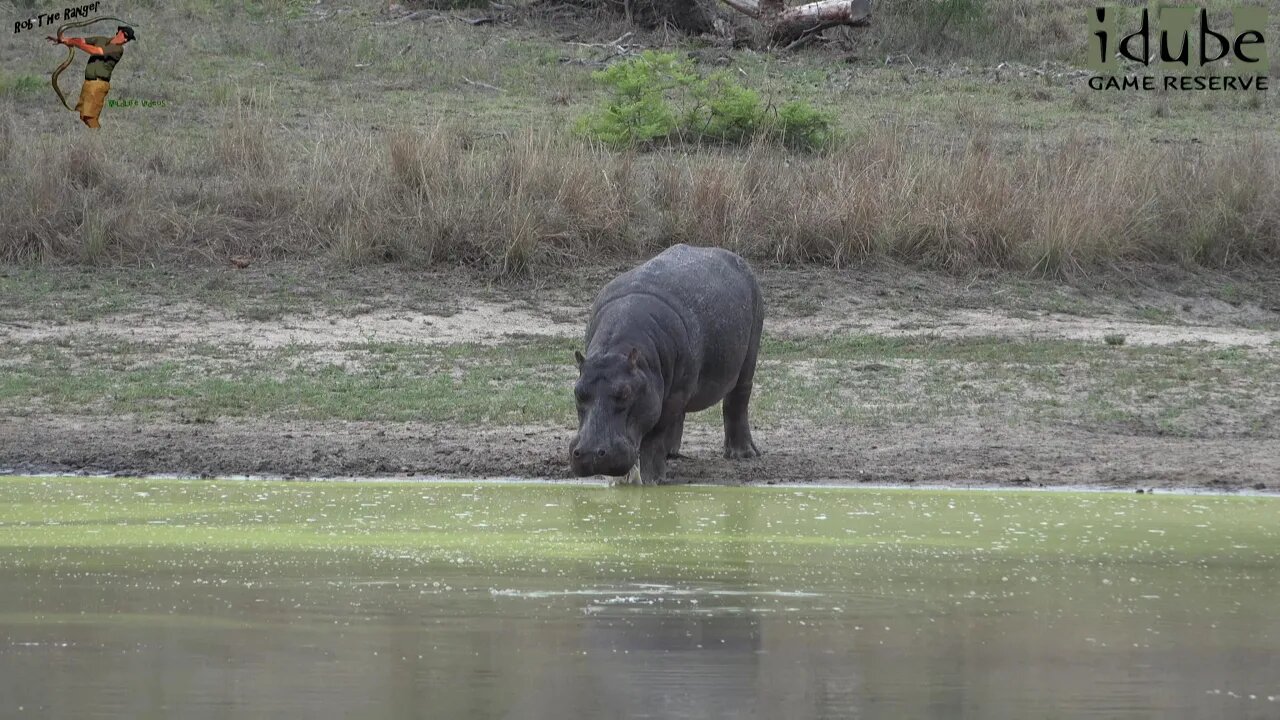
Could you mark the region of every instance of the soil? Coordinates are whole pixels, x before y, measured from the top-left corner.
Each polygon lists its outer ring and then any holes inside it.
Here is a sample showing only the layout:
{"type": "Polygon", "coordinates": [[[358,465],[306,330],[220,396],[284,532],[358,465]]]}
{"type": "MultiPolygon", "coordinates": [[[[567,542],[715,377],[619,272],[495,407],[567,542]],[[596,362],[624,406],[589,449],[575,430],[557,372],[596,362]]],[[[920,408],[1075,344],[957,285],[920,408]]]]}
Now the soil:
{"type": "MultiPolygon", "coordinates": [[[[758,483],[907,484],[988,487],[1076,486],[1151,490],[1192,489],[1280,491],[1280,442],[1268,436],[1172,437],[1084,427],[1012,427],[973,420],[939,425],[864,428],[798,426],[756,431],[763,457],[741,461],[723,460],[718,427],[688,426],[682,456],[668,465],[670,482],[758,483]]],[[[417,423],[298,421],[230,418],[201,424],[161,418],[66,416],[37,413],[0,419],[0,472],[39,472],[314,477],[513,477],[567,479],[566,449],[573,427],[509,426],[480,429],[417,423]]],[[[1046,337],[1096,339],[1120,333],[1130,345],[1190,342],[1280,350],[1280,315],[1274,287],[1254,284],[1245,303],[1216,299],[1208,281],[1157,290],[1134,284],[1118,290],[1033,284],[1015,294],[1002,282],[949,279],[886,271],[829,272],[779,269],[760,273],[771,313],[766,332],[779,337],[867,332],[895,335],[1046,337]]],[[[70,342],[86,335],[127,337],[159,343],[175,356],[191,343],[237,343],[268,348],[291,342],[324,350],[347,341],[488,342],[529,334],[579,335],[592,291],[606,270],[528,287],[488,287],[466,291],[467,279],[449,281],[453,302],[436,314],[408,303],[383,299],[354,318],[327,310],[257,320],[209,305],[156,298],[154,304],[83,322],[36,320],[0,323],[0,342],[70,342]]],[[[365,276],[349,281],[367,287],[378,279],[365,276]]]]}
{"type": "MultiPolygon", "coordinates": [[[[968,424],[942,428],[814,429],[775,430],[757,439],[764,455],[750,460],[727,461],[720,457],[722,436],[713,428],[688,427],[682,454],[668,465],[669,483],[731,483],[909,484],[969,487],[1032,487],[1065,486],[1099,488],[1246,490],[1280,491],[1280,454],[1273,439],[1196,439],[1131,436],[1056,428],[1042,433],[968,424]]],[[[256,475],[296,478],[345,477],[429,477],[434,476],[569,479],[565,454],[573,429],[541,426],[484,429],[364,422],[294,422],[230,420],[198,425],[124,419],[59,417],[36,420],[0,419],[0,443],[4,448],[4,463],[14,472],[173,474],[209,476],[256,475]]]]}

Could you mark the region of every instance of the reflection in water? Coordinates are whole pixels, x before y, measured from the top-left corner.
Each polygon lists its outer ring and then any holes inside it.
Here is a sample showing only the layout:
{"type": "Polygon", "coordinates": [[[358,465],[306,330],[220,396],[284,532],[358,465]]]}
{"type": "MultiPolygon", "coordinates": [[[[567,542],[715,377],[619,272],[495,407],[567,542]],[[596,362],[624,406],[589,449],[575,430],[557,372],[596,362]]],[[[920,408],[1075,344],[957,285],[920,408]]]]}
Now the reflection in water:
{"type": "Polygon", "coordinates": [[[4,480],[0,487],[0,717],[353,717],[526,718],[1280,717],[1280,571],[1275,499],[1054,494],[681,488],[639,492],[579,486],[359,485],[4,480]]]}

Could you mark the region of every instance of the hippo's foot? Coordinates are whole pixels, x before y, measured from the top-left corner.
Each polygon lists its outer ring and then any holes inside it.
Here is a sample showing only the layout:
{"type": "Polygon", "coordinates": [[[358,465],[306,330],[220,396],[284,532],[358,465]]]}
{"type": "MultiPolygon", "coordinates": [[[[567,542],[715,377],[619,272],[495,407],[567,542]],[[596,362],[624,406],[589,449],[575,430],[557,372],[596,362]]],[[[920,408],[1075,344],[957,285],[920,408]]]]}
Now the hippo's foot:
{"type": "Polygon", "coordinates": [[[617,486],[623,486],[632,485],[636,486],[661,484],[662,478],[656,472],[647,474],[643,473],[639,464],[636,464],[625,476],[611,477],[611,484],[617,486]]]}
{"type": "Polygon", "coordinates": [[[624,476],[616,477],[611,477],[611,484],[616,486],[629,485],[644,485],[639,465],[637,464],[631,468],[629,472],[624,476]]]}
{"type": "Polygon", "coordinates": [[[757,457],[762,455],[752,440],[748,439],[745,443],[733,444],[726,443],[723,456],[727,459],[744,459],[757,457]]]}
{"type": "Polygon", "coordinates": [[[683,457],[679,452],[681,448],[684,418],[682,414],[677,420],[668,427],[665,436],[666,458],[673,459],[683,457]]]}
{"type": "Polygon", "coordinates": [[[655,433],[646,437],[642,442],[638,460],[633,472],[637,474],[642,485],[655,485],[662,484],[665,478],[667,450],[663,433],[655,433]]]}
{"type": "MultiPolygon", "coordinates": [[[[723,411],[725,433],[724,440],[724,458],[729,459],[741,459],[757,457],[761,454],[753,442],[748,419],[748,404],[752,386],[749,381],[742,383],[724,398],[723,411]]],[[[752,373],[754,366],[754,358],[751,359],[752,373]]]]}

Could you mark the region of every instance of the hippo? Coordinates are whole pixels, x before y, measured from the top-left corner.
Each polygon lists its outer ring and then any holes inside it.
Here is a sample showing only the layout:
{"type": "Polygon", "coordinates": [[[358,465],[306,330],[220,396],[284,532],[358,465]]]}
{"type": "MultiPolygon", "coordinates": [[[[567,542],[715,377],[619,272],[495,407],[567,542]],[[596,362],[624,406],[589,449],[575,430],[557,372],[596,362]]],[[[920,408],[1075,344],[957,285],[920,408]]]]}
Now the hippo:
{"type": "Polygon", "coordinates": [[[664,482],[666,461],[679,456],[685,416],[723,402],[724,456],[732,460],[759,456],[750,431],[748,411],[763,323],[763,300],[757,281],[745,260],[728,250],[678,244],[608,282],[594,300],[585,335],[586,353],[574,351],[579,374],[574,390],[579,428],[569,447],[571,469],[576,476],[609,475],[622,484],[658,484],[664,482]]]}

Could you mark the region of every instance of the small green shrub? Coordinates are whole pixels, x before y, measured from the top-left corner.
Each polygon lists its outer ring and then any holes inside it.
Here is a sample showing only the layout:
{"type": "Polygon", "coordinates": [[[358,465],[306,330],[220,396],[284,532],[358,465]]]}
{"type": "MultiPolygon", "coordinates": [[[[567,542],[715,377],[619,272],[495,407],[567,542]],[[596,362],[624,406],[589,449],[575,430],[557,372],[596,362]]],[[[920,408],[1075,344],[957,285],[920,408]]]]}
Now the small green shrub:
{"type": "Polygon", "coordinates": [[[787,146],[807,148],[828,146],[834,139],[834,128],[831,116],[806,103],[798,101],[792,101],[782,105],[777,111],[778,127],[783,141],[787,146]]]}
{"type": "Polygon", "coordinates": [[[668,104],[660,97],[646,96],[635,99],[621,99],[610,103],[604,108],[581,119],[578,126],[580,131],[589,136],[614,146],[633,146],[646,144],[659,139],[670,137],[676,130],[678,125],[674,114],[668,104]]]}
{"type": "Polygon", "coordinates": [[[595,77],[604,84],[612,87],[616,92],[629,97],[638,97],[646,94],[690,86],[699,80],[696,70],[688,59],[683,59],[674,53],[649,50],[636,57],[613,65],[596,73],[595,77]]]}
{"type": "Polygon", "coordinates": [[[707,138],[725,142],[736,143],[751,138],[763,123],[765,115],[759,93],[737,84],[727,73],[720,72],[698,84],[695,89],[696,103],[688,126],[698,134],[707,138]]]}
{"type": "Polygon", "coordinates": [[[833,117],[801,101],[791,101],[776,109],[767,106],[757,91],[742,86],[728,73],[720,72],[704,77],[698,73],[692,62],[673,53],[646,52],[594,74],[595,79],[611,90],[603,106],[579,119],[576,128],[579,133],[616,147],[642,147],[667,142],[743,143],[758,138],[776,138],[790,147],[808,150],[824,147],[835,138],[833,117]]]}
{"type": "Polygon", "coordinates": [[[578,125],[580,132],[614,146],[637,146],[669,137],[678,130],[677,115],[665,97],[666,93],[688,87],[698,79],[689,61],[678,58],[675,54],[648,51],[630,61],[616,64],[594,74],[597,81],[611,88],[612,94],[603,108],[580,119],[578,125]]]}

